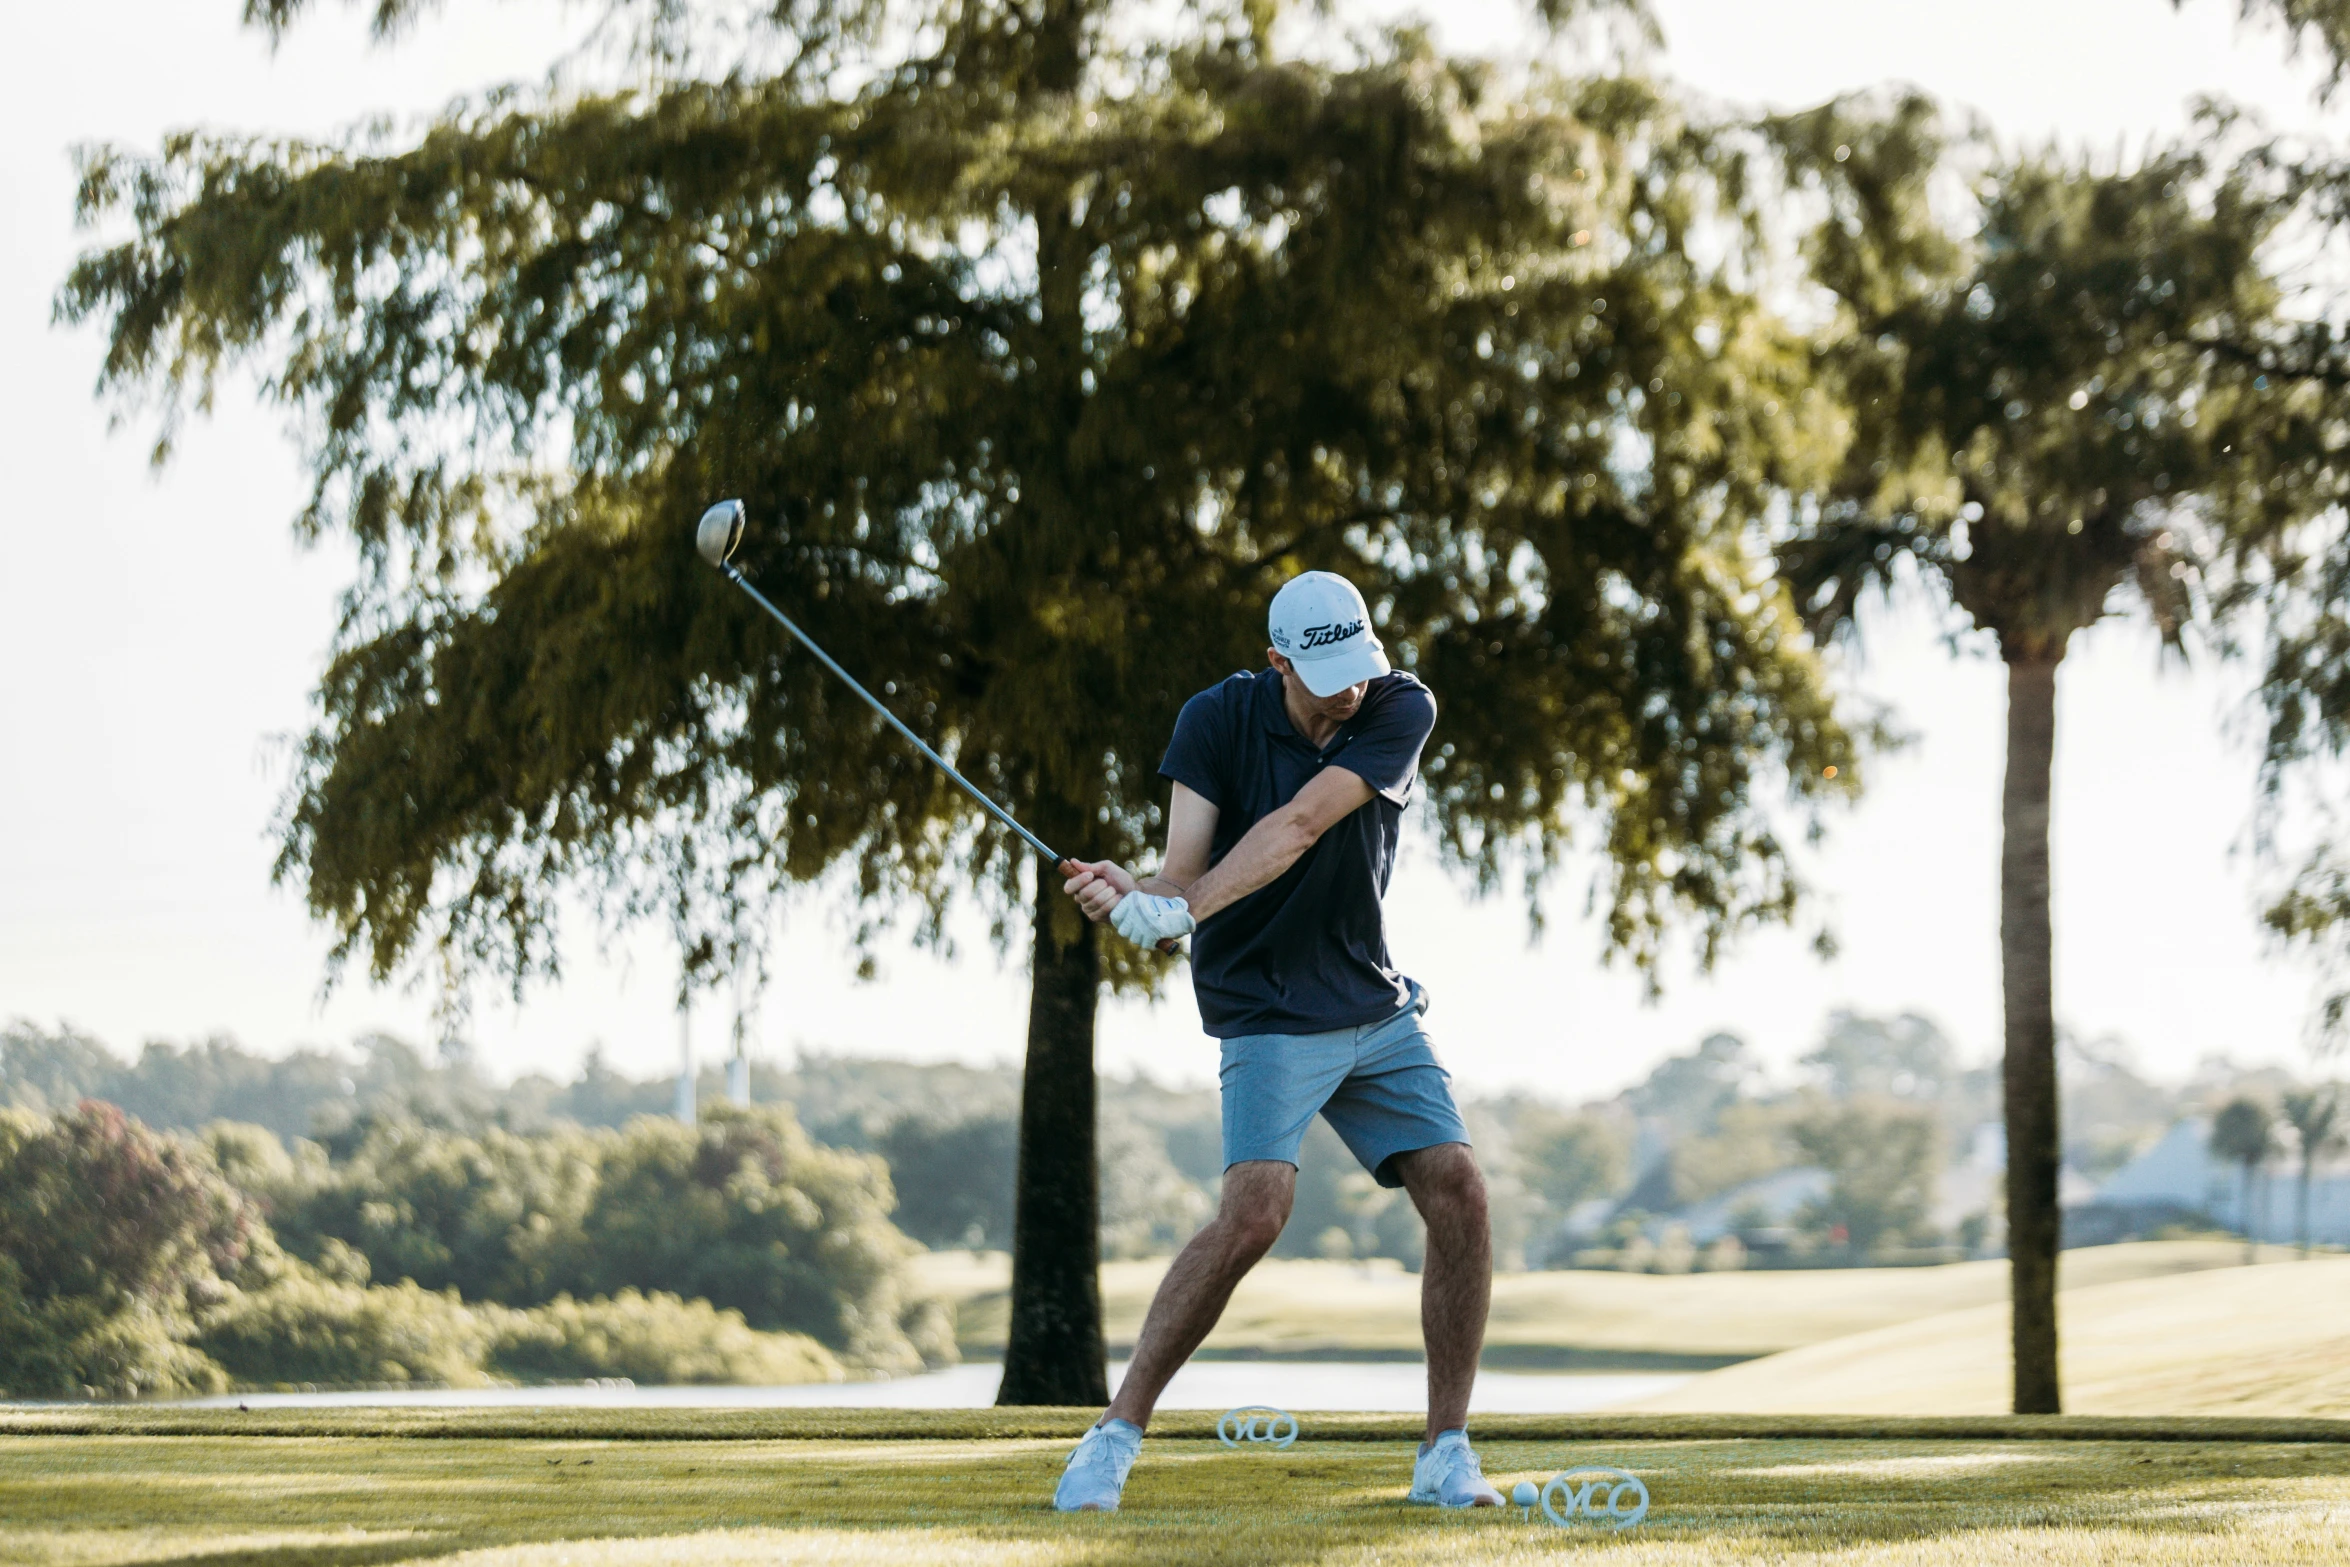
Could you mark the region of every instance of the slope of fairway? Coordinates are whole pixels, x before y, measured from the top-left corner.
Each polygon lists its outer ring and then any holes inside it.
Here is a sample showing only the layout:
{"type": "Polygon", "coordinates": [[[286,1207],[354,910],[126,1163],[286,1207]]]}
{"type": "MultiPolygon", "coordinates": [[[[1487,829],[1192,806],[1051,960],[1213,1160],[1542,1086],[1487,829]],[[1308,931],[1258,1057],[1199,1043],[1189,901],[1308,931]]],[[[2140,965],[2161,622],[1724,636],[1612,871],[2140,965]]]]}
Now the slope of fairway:
{"type": "MultiPolygon", "coordinates": [[[[2006,1300],[2008,1268],[2003,1260],[1930,1267],[1718,1273],[1668,1276],[1592,1271],[1529,1272],[1496,1276],[1485,1364],[1496,1369],[1707,1369],[1971,1306],[1991,1306],[2006,1300]]],[[[1262,1263],[1242,1284],[1202,1353],[1210,1357],[1417,1358],[1420,1352],[1417,1278],[1391,1261],[1352,1263],[1289,1260],[1262,1263]]],[[[988,1358],[1000,1353],[1008,1317],[1009,1261],[1001,1255],[947,1252],[917,1259],[925,1285],[957,1302],[960,1341],[967,1357],[988,1358]]],[[[2126,1244],[2064,1253],[2061,1284],[2068,1289],[2241,1266],[2244,1248],[2226,1240],[2126,1244]]],[[[1165,1261],[1106,1263],[1102,1275],[1107,1332],[1114,1346],[1131,1346],[1165,1261]]]]}
{"type": "MultiPolygon", "coordinates": [[[[2335,1416],[2350,1414],[2350,1259],[2326,1259],[2105,1284],[2068,1291],[2059,1303],[2064,1402],[2070,1412],[2113,1415],[2335,1416]]],[[[1652,1410],[1831,1413],[1981,1414],[2008,1408],[2011,1369],[2006,1308],[1993,1303],[1812,1345],[1705,1375],[1635,1407],[1652,1410]]]]}

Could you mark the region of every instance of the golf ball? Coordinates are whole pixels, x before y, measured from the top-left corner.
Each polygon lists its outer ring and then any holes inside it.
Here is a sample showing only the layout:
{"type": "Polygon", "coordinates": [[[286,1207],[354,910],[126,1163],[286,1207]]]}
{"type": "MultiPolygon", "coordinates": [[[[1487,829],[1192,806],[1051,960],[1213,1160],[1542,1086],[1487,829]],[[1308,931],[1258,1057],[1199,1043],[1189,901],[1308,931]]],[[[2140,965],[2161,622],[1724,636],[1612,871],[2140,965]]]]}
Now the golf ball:
{"type": "Polygon", "coordinates": [[[1538,1488],[1530,1481],[1520,1481],[1515,1486],[1512,1493],[1512,1499],[1517,1506],[1530,1507],[1536,1504],[1539,1498],[1538,1488]]]}

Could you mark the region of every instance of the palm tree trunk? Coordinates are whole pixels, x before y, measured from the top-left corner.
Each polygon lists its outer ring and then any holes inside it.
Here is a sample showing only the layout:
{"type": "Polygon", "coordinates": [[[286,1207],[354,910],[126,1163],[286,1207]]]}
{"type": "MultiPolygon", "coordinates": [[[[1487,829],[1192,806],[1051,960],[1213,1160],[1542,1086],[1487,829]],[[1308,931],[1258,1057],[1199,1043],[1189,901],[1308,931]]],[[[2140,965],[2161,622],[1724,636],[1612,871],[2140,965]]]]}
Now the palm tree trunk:
{"type": "Polygon", "coordinates": [[[1075,914],[1052,871],[1040,865],[1033,922],[1032,1000],[1025,1061],[1017,1172],[1010,1324],[998,1405],[1101,1406],[1109,1400],[1098,1271],[1099,1260],[1094,1042],[1100,968],[1095,926],[1075,914]]]}
{"type": "Polygon", "coordinates": [[[2296,1232],[2300,1257],[2305,1261],[2310,1253],[2309,1202],[2314,1160],[2305,1152],[2301,1162],[2296,1197],[2296,1232]]]}
{"type": "Polygon", "coordinates": [[[2049,837],[2057,669],[2062,651],[2050,658],[2008,658],[2007,751],[2002,806],[2001,942],[2005,1016],[2004,1109],[2007,1132],[2007,1197],[2012,1306],[2013,1408],[2019,1415],[2060,1412],[2055,1274],[2061,1237],[2058,1192],[2061,1145],[2052,997],[2049,837]]]}

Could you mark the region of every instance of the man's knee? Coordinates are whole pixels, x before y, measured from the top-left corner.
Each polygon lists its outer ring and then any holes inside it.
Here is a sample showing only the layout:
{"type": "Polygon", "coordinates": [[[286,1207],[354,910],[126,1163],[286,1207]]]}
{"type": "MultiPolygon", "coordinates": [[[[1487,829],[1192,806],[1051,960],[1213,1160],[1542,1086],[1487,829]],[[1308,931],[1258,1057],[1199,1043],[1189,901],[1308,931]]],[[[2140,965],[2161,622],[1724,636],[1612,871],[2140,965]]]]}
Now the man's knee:
{"type": "Polygon", "coordinates": [[[1294,1197],[1296,1168],[1280,1161],[1250,1161],[1227,1168],[1218,1221],[1227,1232],[1233,1249],[1253,1260],[1270,1249],[1286,1224],[1294,1197]]]}
{"type": "Polygon", "coordinates": [[[1401,1171],[1415,1205],[1432,1230],[1441,1224],[1456,1233],[1467,1226],[1482,1231],[1488,1220],[1487,1188],[1472,1151],[1467,1144],[1451,1143],[1413,1151],[1404,1157],[1401,1171]]]}

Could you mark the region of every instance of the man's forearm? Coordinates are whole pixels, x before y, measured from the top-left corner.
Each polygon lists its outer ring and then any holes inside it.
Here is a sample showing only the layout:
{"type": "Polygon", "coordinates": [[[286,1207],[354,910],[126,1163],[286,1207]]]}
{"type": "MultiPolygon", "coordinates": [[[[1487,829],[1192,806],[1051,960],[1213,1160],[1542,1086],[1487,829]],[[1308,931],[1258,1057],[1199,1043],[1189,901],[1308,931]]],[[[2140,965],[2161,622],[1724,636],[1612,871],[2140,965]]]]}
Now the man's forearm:
{"type": "Polygon", "coordinates": [[[1294,811],[1280,810],[1259,820],[1220,862],[1185,886],[1159,875],[1138,882],[1140,889],[1162,896],[1183,897],[1195,919],[1203,920],[1277,879],[1301,858],[1319,836],[1294,811]]]}

